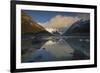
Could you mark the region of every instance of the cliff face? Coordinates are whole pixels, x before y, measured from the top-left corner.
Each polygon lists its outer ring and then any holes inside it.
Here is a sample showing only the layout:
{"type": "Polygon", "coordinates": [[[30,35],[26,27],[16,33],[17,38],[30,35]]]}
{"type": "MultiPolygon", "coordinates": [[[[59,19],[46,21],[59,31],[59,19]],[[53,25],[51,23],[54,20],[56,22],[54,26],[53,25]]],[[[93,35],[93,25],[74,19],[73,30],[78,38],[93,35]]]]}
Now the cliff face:
{"type": "Polygon", "coordinates": [[[32,18],[24,13],[22,11],[21,18],[21,32],[24,33],[31,33],[43,31],[45,30],[43,27],[36,23],[36,21],[32,20],[32,18]]]}
{"type": "Polygon", "coordinates": [[[63,35],[74,34],[84,34],[87,35],[85,34],[89,35],[90,31],[90,20],[83,21],[81,20],[77,22],[72,25],[63,35]]]}

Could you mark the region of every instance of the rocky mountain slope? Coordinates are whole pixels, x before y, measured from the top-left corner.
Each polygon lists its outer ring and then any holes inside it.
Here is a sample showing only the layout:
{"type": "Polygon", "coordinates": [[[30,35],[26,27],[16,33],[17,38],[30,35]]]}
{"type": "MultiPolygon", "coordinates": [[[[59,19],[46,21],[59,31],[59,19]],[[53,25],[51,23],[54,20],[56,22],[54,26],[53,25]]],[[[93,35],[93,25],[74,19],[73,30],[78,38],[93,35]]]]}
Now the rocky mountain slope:
{"type": "Polygon", "coordinates": [[[23,35],[24,36],[30,36],[28,35],[32,36],[30,35],[37,36],[44,36],[51,35],[48,31],[44,30],[46,29],[40,25],[34,20],[33,21],[32,17],[27,15],[26,13],[22,12],[21,17],[21,32],[23,35]]]}
{"type": "Polygon", "coordinates": [[[87,20],[83,21],[85,20],[81,20],[76,22],[62,35],[89,35],[90,31],[90,20],[87,20]]]}

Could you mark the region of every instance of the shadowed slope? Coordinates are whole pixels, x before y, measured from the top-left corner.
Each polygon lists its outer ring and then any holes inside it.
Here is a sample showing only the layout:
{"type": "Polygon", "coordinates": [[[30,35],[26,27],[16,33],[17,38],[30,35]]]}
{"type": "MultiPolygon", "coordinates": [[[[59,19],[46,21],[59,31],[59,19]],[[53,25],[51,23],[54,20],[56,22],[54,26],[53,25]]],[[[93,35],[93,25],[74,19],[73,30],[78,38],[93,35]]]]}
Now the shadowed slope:
{"type": "Polygon", "coordinates": [[[32,20],[32,18],[24,13],[23,11],[21,15],[21,19],[22,23],[21,21],[21,26],[22,30],[21,28],[22,32],[23,33],[36,32],[42,31],[45,30],[43,27],[38,24],[37,23],[36,21],[32,20]]]}

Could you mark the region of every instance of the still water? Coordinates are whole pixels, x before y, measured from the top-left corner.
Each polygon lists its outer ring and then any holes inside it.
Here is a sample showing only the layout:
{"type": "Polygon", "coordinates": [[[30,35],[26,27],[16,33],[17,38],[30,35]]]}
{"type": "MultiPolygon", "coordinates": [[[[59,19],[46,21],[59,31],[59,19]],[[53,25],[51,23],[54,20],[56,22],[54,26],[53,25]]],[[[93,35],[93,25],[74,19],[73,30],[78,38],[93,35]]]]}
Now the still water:
{"type": "Polygon", "coordinates": [[[21,59],[22,63],[25,62],[38,62],[53,61],[61,61],[76,60],[85,60],[90,58],[90,40],[88,36],[68,36],[70,37],[66,36],[62,36],[60,37],[54,36],[50,37],[41,37],[29,39],[23,39],[21,43],[21,59]]]}

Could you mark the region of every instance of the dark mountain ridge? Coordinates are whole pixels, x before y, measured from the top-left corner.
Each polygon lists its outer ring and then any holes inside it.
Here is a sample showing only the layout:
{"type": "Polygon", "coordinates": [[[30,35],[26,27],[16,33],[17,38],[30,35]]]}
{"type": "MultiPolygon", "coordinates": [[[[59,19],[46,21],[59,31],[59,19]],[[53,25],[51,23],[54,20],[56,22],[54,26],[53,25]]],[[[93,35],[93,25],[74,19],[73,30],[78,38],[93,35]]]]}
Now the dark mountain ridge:
{"type": "Polygon", "coordinates": [[[73,24],[72,25],[63,35],[89,35],[90,33],[90,20],[82,20],[78,21],[73,24]]]}
{"type": "Polygon", "coordinates": [[[33,21],[32,17],[27,15],[26,13],[22,12],[21,17],[21,30],[22,38],[24,38],[25,36],[25,38],[39,36],[50,36],[52,34],[50,33],[49,32],[45,30],[45,28],[40,25],[34,20],[33,21]]]}

